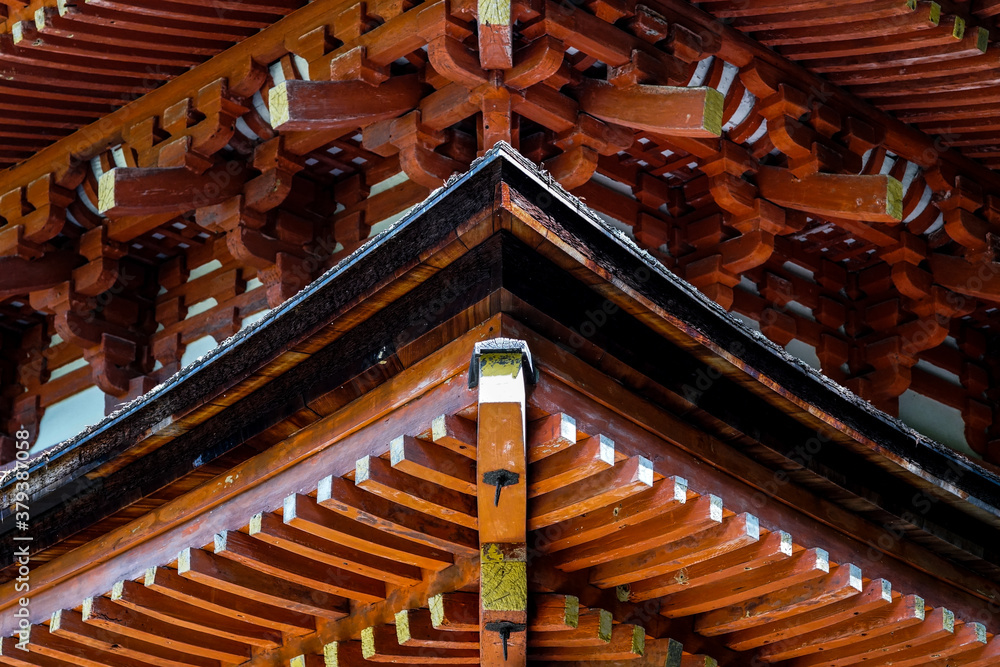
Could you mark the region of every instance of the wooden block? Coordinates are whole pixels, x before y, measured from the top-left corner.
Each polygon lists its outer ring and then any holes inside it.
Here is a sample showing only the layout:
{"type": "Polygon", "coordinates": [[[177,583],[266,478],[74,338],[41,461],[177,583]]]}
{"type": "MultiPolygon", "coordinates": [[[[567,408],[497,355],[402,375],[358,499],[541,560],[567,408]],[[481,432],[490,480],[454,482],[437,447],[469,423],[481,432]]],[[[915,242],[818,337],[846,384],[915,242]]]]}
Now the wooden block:
{"type": "Polygon", "coordinates": [[[529,474],[528,496],[533,498],[555,490],[591,476],[614,465],[615,461],[614,442],[605,436],[594,436],[530,465],[529,474]]]}
{"type": "Polygon", "coordinates": [[[557,413],[529,423],[527,428],[528,432],[528,463],[533,463],[575,444],[577,439],[576,421],[571,416],[561,413],[557,413]]]}
{"type": "Polygon", "coordinates": [[[403,645],[398,642],[396,630],[393,626],[377,626],[365,628],[361,635],[362,654],[366,660],[379,663],[432,664],[479,664],[479,649],[434,649],[421,646],[403,645]]]}
{"type": "Polygon", "coordinates": [[[478,595],[473,593],[456,592],[438,594],[429,599],[428,604],[431,614],[432,624],[434,628],[451,631],[473,631],[478,632],[480,628],[480,612],[478,595]]]}
{"type": "Polygon", "coordinates": [[[441,415],[432,421],[432,438],[435,443],[470,458],[475,459],[476,435],[476,423],[454,415],[441,415]]]}
{"type": "Polygon", "coordinates": [[[900,182],[888,175],[852,175],[819,173],[797,179],[790,171],[781,168],[761,166],[757,174],[757,183],[761,196],[775,204],[823,216],[832,216],[841,219],[880,222],[899,222],[902,214],[902,186],[900,182]]]}
{"type": "Polygon", "coordinates": [[[511,4],[509,0],[478,0],[477,7],[479,48],[481,65],[483,69],[510,69],[513,65],[512,42],[513,44],[511,4]]]}
{"type": "Polygon", "coordinates": [[[476,631],[458,631],[447,628],[438,628],[434,626],[430,610],[401,610],[395,614],[395,626],[399,645],[439,649],[479,650],[479,641],[478,624],[476,631]]]}
{"type": "Polygon", "coordinates": [[[529,648],[585,647],[589,646],[602,647],[610,642],[612,638],[613,621],[611,613],[602,609],[589,609],[578,615],[576,627],[562,630],[532,631],[528,639],[529,648]]]}
{"type": "Polygon", "coordinates": [[[273,128],[284,131],[307,131],[346,130],[365,126],[378,121],[395,118],[416,107],[420,103],[421,85],[415,74],[391,78],[376,87],[360,81],[311,81],[289,80],[269,89],[269,106],[273,128]]]}
{"type": "Polygon", "coordinates": [[[455,457],[453,451],[432,443],[428,443],[409,436],[401,436],[390,442],[390,462],[392,467],[402,472],[434,483],[449,489],[470,495],[475,495],[477,486],[475,464],[467,459],[455,457]]]}
{"type": "Polygon", "coordinates": [[[601,660],[633,660],[642,657],[645,649],[645,634],[642,627],[629,624],[620,624],[613,627],[610,640],[599,645],[552,648],[531,648],[528,653],[528,659],[535,661],[571,662],[601,660]]]}

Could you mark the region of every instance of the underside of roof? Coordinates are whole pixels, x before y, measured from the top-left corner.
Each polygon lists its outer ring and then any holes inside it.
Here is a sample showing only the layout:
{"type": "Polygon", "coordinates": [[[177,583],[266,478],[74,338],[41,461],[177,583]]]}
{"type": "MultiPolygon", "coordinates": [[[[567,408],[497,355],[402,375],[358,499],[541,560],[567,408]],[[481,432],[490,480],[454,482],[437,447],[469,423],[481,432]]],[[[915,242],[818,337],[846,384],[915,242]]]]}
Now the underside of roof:
{"type": "Polygon", "coordinates": [[[0,37],[0,403],[0,664],[18,667],[433,664],[616,663],[670,665],[993,665],[999,661],[1000,483],[1000,198],[993,1],[631,0],[291,0],[285,1],[9,0],[0,37]],[[92,427],[66,440],[56,426],[75,411],[92,427]]]}
{"type": "MultiPolygon", "coordinates": [[[[0,660],[16,665],[110,664],[227,664],[358,665],[372,662],[490,664],[503,648],[533,663],[598,660],[658,664],[740,664],[749,658],[804,666],[882,658],[921,664],[943,654],[965,665],[990,665],[997,650],[989,617],[998,563],[989,538],[999,525],[996,476],[923,439],[748,330],[566,194],[512,150],[502,145],[392,228],[246,332],[28,471],[47,488],[31,498],[33,529],[36,549],[27,641],[5,637],[0,660]],[[484,371],[478,385],[468,374],[476,342],[506,337],[524,342],[531,354],[522,427],[490,426],[497,413],[483,409],[484,371]],[[522,525],[524,548],[498,562],[520,562],[527,592],[522,607],[491,607],[484,578],[491,506],[505,525],[522,525]],[[479,482],[498,436],[523,432],[524,479],[479,482]],[[60,542],[91,523],[87,536],[68,552],[60,542]],[[920,497],[919,515],[898,500],[920,497]],[[507,504],[524,493],[523,515],[507,504]],[[149,494],[153,507],[131,501],[139,493],[149,494]]],[[[15,579],[4,584],[3,635],[17,631],[15,579]]],[[[10,530],[2,538],[9,554],[17,545],[10,530]]]]}

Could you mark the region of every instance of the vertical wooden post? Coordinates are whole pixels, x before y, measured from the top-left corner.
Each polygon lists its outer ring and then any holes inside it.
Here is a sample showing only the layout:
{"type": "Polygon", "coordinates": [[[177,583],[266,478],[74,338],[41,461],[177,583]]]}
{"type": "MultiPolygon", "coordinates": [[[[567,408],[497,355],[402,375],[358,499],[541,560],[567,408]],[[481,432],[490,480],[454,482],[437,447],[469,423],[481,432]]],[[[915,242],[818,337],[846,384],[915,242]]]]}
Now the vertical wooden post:
{"type": "Polygon", "coordinates": [[[482,142],[480,154],[494,147],[497,142],[504,141],[512,144],[512,118],[510,93],[502,84],[502,77],[498,76],[499,73],[495,72],[490,76],[492,85],[485,90],[482,99],[482,142]]]}
{"type": "Polygon", "coordinates": [[[526,665],[527,602],[526,542],[527,524],[526,392],[524,383],[535,379],[526,342],[501,338],[476,344],[470,371],[470,386],[479,386],[479,416],[477,446],[478,523],[481,554],[480,623],[480,664],[492,667],[515,667],[526,665]]]}
{"type": "Polygon", "coordinates": [[[483,69],[508,69],[513,67],[512,50],[512,16],[510,0],[477,0],[479,40],[480,62],[483,69]]]}

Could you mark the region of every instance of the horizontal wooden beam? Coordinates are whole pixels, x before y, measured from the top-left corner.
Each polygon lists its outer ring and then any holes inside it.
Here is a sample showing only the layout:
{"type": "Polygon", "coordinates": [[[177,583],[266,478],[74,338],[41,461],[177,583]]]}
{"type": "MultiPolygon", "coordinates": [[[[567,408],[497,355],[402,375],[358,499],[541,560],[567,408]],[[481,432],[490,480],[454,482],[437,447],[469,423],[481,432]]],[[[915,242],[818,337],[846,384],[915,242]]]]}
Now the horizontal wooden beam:
{"type": "Polygon", "coordinates": [[[81,263],[82,259],[74,251],[59,251],[46,254],[42,257],[31,261],[15,256],[0,257],[0,301],[19,295],[26,295],[30,292],[51,288],[71,278],[74,267],[81,263]]]}
{"type": "Polygon", "coordinates": [[[817,173],[809,176],[797,177],[789,170],[783,168],[762,166],[757,173],[757,183],[761,196],[778,205],[822,216],[829,216],[846,219],[881,222],[900,222],[902,215],[902,183],[888,175],[850,175],[817,173]]]}
{"type": "Polygon", "coordinates": [[[626,126],[636,130],[653,132],[670,136],[703,137],[720,137],[724,102],[724,96],[714,89],[706,87],[689,88],[665,86],[643,85],[621,88],[605,82],[590,80],[579,87],[579,101],[583,111],[602,120],[626,126]]]}
{"type": "Polygon", "coordinates": [[[109,217],[179,213],[223,202],[241,192],[246,176],[247,166],[243,161],[233,161],[214,166],[202,175],[183,167],[153,168],[116,168],[104,173],[100,178],[98,204],[99,211],[109,217]]]}
{"type": "Polygon", "coordinates": [[[288,80],[269,90],[269,106],[272,124],[275,129],[283,131],[320,131],[363,127],[377,121],[395,118],[417,107],[421,98],[422,86],[416,74],[391,78],[376,87],[361,81],[310,81],[288,80]]]}

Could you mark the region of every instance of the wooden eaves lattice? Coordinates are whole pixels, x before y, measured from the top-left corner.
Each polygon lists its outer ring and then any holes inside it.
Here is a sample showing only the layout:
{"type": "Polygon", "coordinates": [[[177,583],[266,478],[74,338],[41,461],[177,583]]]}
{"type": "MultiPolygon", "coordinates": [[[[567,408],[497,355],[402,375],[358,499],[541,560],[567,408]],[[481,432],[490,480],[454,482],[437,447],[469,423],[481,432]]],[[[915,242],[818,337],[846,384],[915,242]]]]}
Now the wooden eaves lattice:
{"type": "MultiPolygon", "coordinates": [[[[647,437],[621,447],[605,435],[584,433],[571,415],[560,413],[528,419],[538,409],[491,386],[478,389],[479,402],[434,419],[357,460],[353,473],[320,478],[308,493],[291,493],[278,508],[249,517],[249,523],[217,534],[210,546],[184,548],[175,559],[53,614],[48,623],[31,626],[24,651],[11,636],[0,645],[0,663],[17,667],[188,665],[288,664],[292,667],[393,664],[622,664],[676,666],[739,664],[736,652],[749,651],[761,662],[800,666],[868,664],[916,666],[942,659],[942,664],[984,667],[995,663],[1000,645],[987,639],[985,628],[944,608],[928,608],[920,596],[894,590],[887,579],[870,580],[855,565],[831,562],[823,548],[798,544],[787,532],[763,529],[754,515],[726,507],[723,498],[696,492],[677,476],[664,477],[637,449],[662,456],[670,447],[647,437]],[[482,476],[509,467],[520,451],[523,472],[497,492],[482,476]],[[523,543],[499,542],[483,533],[490,508],[498,513],[489,521],[502,540],[516,539],[519,525],[523,543]]],[[[520,389],[533,370],[505,338],[475,355],[486,379],[497,379],[496,364],[520,389]]],[[[408,421],[442,403],[461,405],[477,394],[457,383],[436,396],[423,398],[396,419],[408,421]]],[[[360,443],[378,435],[361,429],[352,439],[360,443]]],[[[471,341],[465,336],[454,348],[468,353],[471,341]]],[[[559,382],[543,373],[541,383],[559,382]]]]}
{"type": "MultiPolygon", "coordinates": [[[[211,546],[186,548],[170,563],[148,569],[138,580],[122,580],[104,594],[54,612],[48,624],[32,625],[24,651],[15,637],[2,640],[0,663],[21,667],[263,664],[287,660],[292,667],[375,664],[538,664],[607,662],[616,664],[715,665],[717,657],[690,654],[669,634],[690,626],[697,635],[684,637],[690,645],[749,651],[762,662],[795,665],[921,665],[940,658],[950,664],[983,667],[996,663],[998,647],[980,624],[958,618],[944,607],[929,609],[918,595],[896,592],[886,579],[869,580],[855,565],[832,563],[823,548],[799,546],[785,531],[763,531],[755,515],[731,511],[716,495],[695,493],[681,477],[663,477],[643,455],[625,453],[604,435],[583,433],[570,415],[560,413],[525,421],[523,397],[484,409],[483,392],[509,399],[495,388],[479,390],[478,422],[475,404],[434,419],[413,436],[402,436],[357,461],[353,475],[322,477],[311,492],[289,495],[277,510],[256,515],[243,527],[217,534],[211,546]],[[495,505],[495,487],[482,481],[483,472],[519,449],[526,466],[516,482],[504,486],[495,505]],[[493,542],[483,534],[487,512],[476,512],[478,507],[496,509],[495,530],[522,526],[523,543],[493,542]],[[671,619],[694,616],[693,625],[675,626],[671,619]],[[339,637],[323,644],[317,636],[339,637]]],[[[523,387],[529,368],[502,338],[496,352],[478,353],[475,363],[501,363],[523,387]]],[[[476,395],[458,386],[445,392],[461,402],[476,395]]],[[[646,439],[625,450],[662,447],[646,439]]]]}
{"type": "MultiPolygon", "coordinates": [[[[509,623],[508,661],[682,664],[736,664],[754,657],[804,665],[857,663],[865,652],[908,665],[943,659],[966,665],[991,665],[997,650],[963,590],[991,585],[910,543],[893,545],[895,559],[853,566],[843,555],[858,551],[848,530],[866,531],[864,521],[829,529],[802,514],[817,507],[841,523],[844,512],[832,505],[793,504],[782,496],[756,507],[754,491],[766,469],[614,380],[636,377],[605,351],[590,365],[507,313],[490,316],[480,303],[498,302],[544,329],[546,318],[503,289],[471,296],[481,300],[388,358],[371,356],[405,368],[236,468],[39,570],[27,653],[8,637],[0,647],[0,662],[17,665],[238,664],[500,663],[502,624],[509,623]],[[478,388],[469,388],[469,357],[497,335],[527,341],[532,363],[522,362],[523,346],[506,341],[478,350],[478,364],[501,354],[500,372],[480,373],[478,388]],[[525,394],[511,394],[484,381],[506,379],[525,394]],[[505,596],[480,595],[486,583],[500,580],[505,596]],[[525,388],[532,367],[539,370],[537,383],[525,388]],[[872,636],[863,643],[853,636],[859,627],[872,636]]],[[[510,238],[574,269],[580,280],[630,248],[588,219],[593,244],[581,243],[556,190],[548,212],[532,207],[531,177],[512,168],[500,181],[482,180],[507,159],[501,151],[465,180],[471,202],[440,197],[418,227],[403,226],[371,249],[373,264],[393,255],[392,241],[419,233],[444,238],[403,271],[389,265],[386,292],[453,266],[460,276],[510,238]],[[456,228],[448,226],[459,207],[489,201],[498,198],[456,228]],[[573,251],[560,259],[551,243],[573,251]]],[[[647,320],[657,327],[682,314],[686,347],[708,345],[697,318],[722,317],[690,293],[678,292],[676,309],[647,320]]],[[[376,266],[342,275],[355,282],[373,278],[376,266]]],[[[906,470],[906,461],[882,452],[883,462],[906,470]]],[[[316,351],[320,345],[307,340],[296,347],[316,351]]],[[[309,312],[298,302],[284,314],[309,312]]],[[[350,327],[339,321],[320,335],[350,327]]],[[[766,391],[789,391],[775,382],[766,391]]]]}
{"type": "MultiPolygon", "coordinates": [[[[499,140],[508,141],[601,213],[616,220],[674,271],[729,309],[757,320],[765,334],[782,345],[797,340],[813,347],[824,372],[891,414],[909,388],[961,412],[967,444],[980,455],[991,456],[995,373],[987,352],[999,289],[990,238],[997,221],[997,175],[792,63],[800,43],[783,57],[683,1],[514,2],[504,9],[495,3],[320,0],[301,7],[282,2],[267,17],[234,11],[216,29],[236,34],[288,16],[65,141],[47,147],[6,173],[0,230],[0,263],[13,279],[0,290],[5,422],[36,425],[48,407],[94,383],[108,395],[109,409],[157,385],[178,369],[186,347],[207,335],[224,341],[248,315],[275,306],[360,245],[374,227],[417,202],[499,140]],[[222,267],[188,284],[190,272],[218,259],[222,267]],[[215,297],[213,310],[188,318],[188,312],[215,297]],[[83,360],[89,364],[54,379],[51,374],[83,360]],[[927,365],[951,374],[941,383],[927,365]]],[[[979,66],[990,10],[902,0],[868,10],[874,18],[888,13],[898,30],[884,40],[819,40],[850,68],[869,69],[854,50],[882,63],[884,50],[910,44],[925,65],[979,66]]],[[[20,39],[14,51],[57,64],[65,25],[79,26],[79,41],[144,23],[129,10],[92,1],[12,14],[20,39]]],[[[774,2],[751,2],[741,11],[722,1],[705,4],[720,17],[741,13],[741,29],[754,34],[754,19],[786,22],[795,35],[760,37],[809,44],[838,17],[800,2],[791,7],[812,16],[782,16],[774,2]]],[[[190,28],[204,28],[205,17],[191,9],[190,28]]]]}

